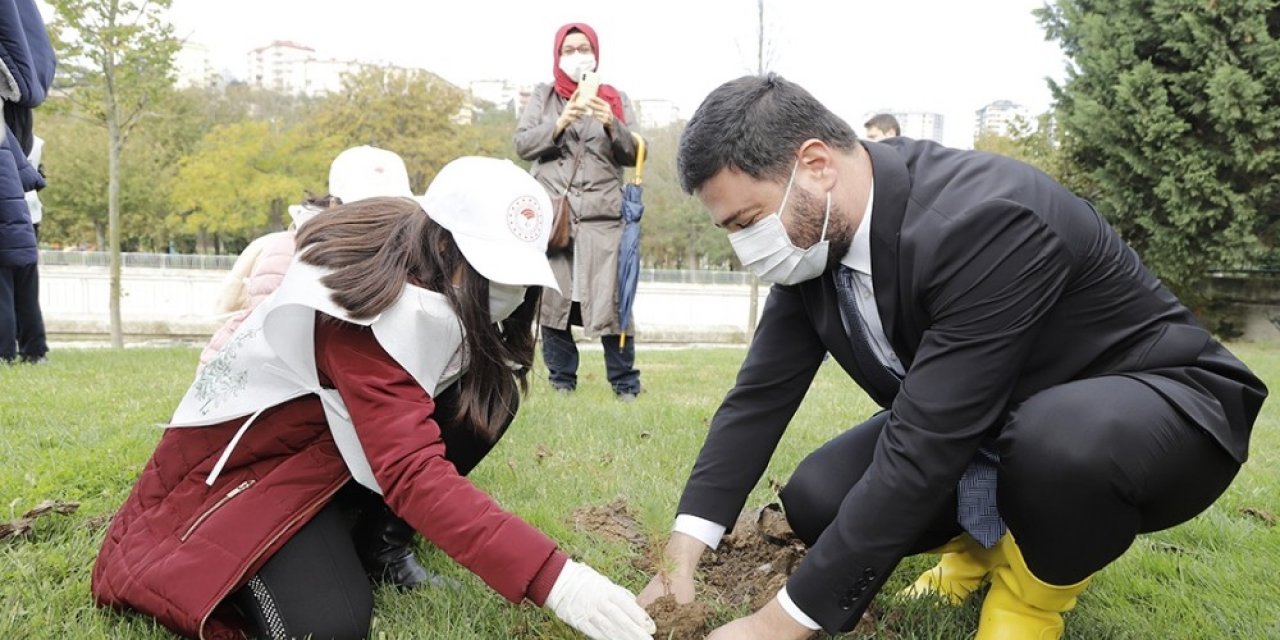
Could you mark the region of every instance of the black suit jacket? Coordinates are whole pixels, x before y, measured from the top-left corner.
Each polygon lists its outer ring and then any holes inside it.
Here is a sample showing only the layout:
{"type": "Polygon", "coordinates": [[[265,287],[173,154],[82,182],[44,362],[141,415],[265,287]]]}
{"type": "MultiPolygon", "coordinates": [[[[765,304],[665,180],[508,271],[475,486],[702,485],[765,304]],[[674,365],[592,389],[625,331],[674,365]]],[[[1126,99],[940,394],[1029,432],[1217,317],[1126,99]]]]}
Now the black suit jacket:
{"type": "MultiPolygon", "coordinates": [[[[1032,167],[1008,158],[900,138],[865,145],[873,163],[875,189],[871,227],[872,278],[882,326],[908,372],[895,398],[873,398],[892,412],[869,469],[846,499],[838,515],[787,584],[790,597],[831,633],[851,627],[954,486],[983,440],[1001,429],[1011,409],[1037,392],[1069,381],[1109,374],[1127,375],[1150,386],[1206,431],[1236,460],[1244,462],[1252,425],[1266,395],[1266,386],[1198,324],[1189,311],[1155,278],[1090,205],[1032,167]]],[[[827,350],[854,380],[865,386],[841,319],[831,272],[795,286],[773,286],[755,337],[733,388],[717,411],[678,510],[731,527],[806,392],[827,350]]]]}

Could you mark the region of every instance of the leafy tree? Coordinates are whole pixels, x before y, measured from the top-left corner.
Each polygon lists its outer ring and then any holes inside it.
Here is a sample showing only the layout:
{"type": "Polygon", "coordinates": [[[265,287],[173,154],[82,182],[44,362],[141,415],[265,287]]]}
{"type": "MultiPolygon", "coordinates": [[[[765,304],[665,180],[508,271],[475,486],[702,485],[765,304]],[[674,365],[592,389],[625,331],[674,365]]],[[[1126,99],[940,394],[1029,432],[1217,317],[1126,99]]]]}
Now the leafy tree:
{"type": "MultiPolygon", "coordinates": [[[[244,118],[244,96],[207,90],[191,89],[158,94],[146,124],[131,135],[129,152],[120,159],[120,208],[121,246],[123,250],[164,251],[174,239],[184,244],[182,235],[178,235],[165,224],[170,212],[172,191],[180,159],[192,151],[210,128],[221,121],[237,121],[244,118]]],[[[54,98],[37,131],[47,141],[44,162],[51,186],[40,194],[49,213],[41,232],[44,240],[72,246],[88,243],[100,248],[107,247],[108,159],[101,151],[107,146],[107,131],[65,98],[54,98]]]]}
{"type": "Polygon", "coordinates": [[[458,149],[459,155],[478,155],[505,158],[522,165],[528,165],[515,153],[513,138],[517,126],[518,114],[511,110],[501,109],[487,102],[481,102],[476,105],[471,124],[459,128],[460,143],[458,149]]]}
{"type": "MultiPolygon", "coordinates": [[[[47,212],[41,230],[41,241],[73,246],[87,243],[99,249],[107,247],[109,178],[107,157],[100,152],[107,144],[107,131],[89,122],[61,114],[51,113],[40,119],[39,133],[46,141],[44,165],[51,186],[40,193],[47,212]]],[[[176,157],[161,145],[151,143],[152,132],[134,139],[131,152],[121,158],[120,210],[126,213],[120,219],[121,250],[152,250],[164,246],[167,234],[161,222],[168,207],[170,175],[176,157]]]]}
{"type": "Polygon", "coordinates": [[[1056,138],[1057,127],[1052,113],[1046,113],[1037,117],[1034,124],[1019,117],[1014,119],[1009,125],[1008,132],[1002,135],[986,131],[979,133],[974,142],[974,149],[1008,156],[1032,165],[1062,182],[1070,184],[1074,179],[1065,161],[1061,146],[1056,138]]]}
{"type": "MultiPolygon", "coordinates": [[[[342,91],[327,97],[318,105],[312,126],[336,137],[344,147],[368,144],[396,152],[404,159],[410,175],[411,187],[415,193],[421,193],[438,170],[464,150],[476,148],[476,141],[467,139],[456,122],[465,102],[465,93],[436,75],[421,70],[384,67],[368,67],[344,78],[342,91]]],[[[510,145],[509,138],[502,148],[505,152],[510,145]]]]}
{"type": "Polygon", "coordinates": [[[110,285],[110,322],[113,347],[123,347],[120,311],[121,228],[120,222],[121,155],[132,133],[150,117],[156,97],[169,91],[172,85],[172,62],[179,45],[172,33],[172,26],[161,18],[172,0],[50,0],[58,16],[50,26],[60,57],[62,78],[66,80],[68,97],[84,113],[106,129],[107,177],[108,242],[111,250],[110,285]]]}
{"type": "Polygon", "coordinates": [[[1212,268],[1253,264],[1276,239],[1275,221],[1280,205],[1280,58],[1280,6],[1269,0],[1153,0],[1145,3],[1114,0],[1057,0],[1036,13],[1050,39],[1060,42],[1071,63],[1065,83],[1053,86],[1067,160],[1080,171],[1076,188],[1083,189],[1157,274],[1194,306],[1204,302],[1201,284],[1212,268]]]}
{"type": "Polygon", "coordinates": [[[646,207],[641,255],[646,264],[660,268],[696,269],[701,268],[721,268],[733,263],[732,250],[723,233],[714,227],[702,206],[695,198],[684,193],[680,188],[676,172],[676,149],[683,125],[674,125],[641,132],[646,139],[648,156],[644,177],[644,199],[646,207]]]}
{"type": "Polygon", "coordinates": [[[316,133],[316,129],[303,122],[289,127],[261,120],[243,120],[232,124],[217,126],[207,133],[193,152],[182,160],[176,176],[172,199],[174,210],[167,219],[169,229],[198,236],[200,249],[209,250],[207,239],[211,234],[217,239],[236,238],[241,244],[264,231],[282,229],[286,202],[298,200],[305,191],[325,193],[329,163],[341,148],[336,137],[316,133]]]}

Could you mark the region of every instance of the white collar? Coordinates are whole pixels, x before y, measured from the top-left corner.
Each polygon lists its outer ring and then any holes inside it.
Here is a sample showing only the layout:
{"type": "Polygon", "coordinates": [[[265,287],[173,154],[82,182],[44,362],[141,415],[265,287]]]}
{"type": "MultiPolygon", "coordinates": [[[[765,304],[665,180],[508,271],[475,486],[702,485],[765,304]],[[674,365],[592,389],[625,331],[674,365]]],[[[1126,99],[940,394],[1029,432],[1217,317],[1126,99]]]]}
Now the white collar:
{"type": "Polygon", "coordinates": [[[870,241],[870,232],[874,198],[874,183],[868,193],[866,207],[858,227],[855,232],[848,251],[840,262],[844,265],[861,274],[870,276],[871,272],[870,241]]]}

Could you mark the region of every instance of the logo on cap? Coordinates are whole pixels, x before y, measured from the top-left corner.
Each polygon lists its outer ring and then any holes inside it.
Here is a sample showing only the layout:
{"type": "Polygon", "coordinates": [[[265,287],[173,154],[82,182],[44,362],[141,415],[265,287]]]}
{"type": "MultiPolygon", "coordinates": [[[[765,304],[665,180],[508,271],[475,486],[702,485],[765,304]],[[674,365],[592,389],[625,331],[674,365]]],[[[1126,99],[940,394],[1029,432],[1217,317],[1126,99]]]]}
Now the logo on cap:
{"type": "Polygon", "coordinates": [[[507,217],[507,225],[511,232],[519,239],[528,242],[535,242],[539,237],[545,217],[536,198],[531,196],[523,196],[514,200],[508,208],[507,217]]]}

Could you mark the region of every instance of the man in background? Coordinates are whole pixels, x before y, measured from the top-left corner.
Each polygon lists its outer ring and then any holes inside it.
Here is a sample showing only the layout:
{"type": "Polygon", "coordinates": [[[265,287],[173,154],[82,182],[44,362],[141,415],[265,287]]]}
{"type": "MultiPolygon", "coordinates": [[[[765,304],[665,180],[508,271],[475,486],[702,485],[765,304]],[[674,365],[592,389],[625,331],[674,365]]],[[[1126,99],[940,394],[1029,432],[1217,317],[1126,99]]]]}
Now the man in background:
{"type": "Polygon", "coordinates": [[[872,141],[880,141],[884,139],[901,136],[901,128],[899,123],[893,115],[885,113],[875,115],[867,121],[864,125],[866,133],[866,138],[872,141]]]}

